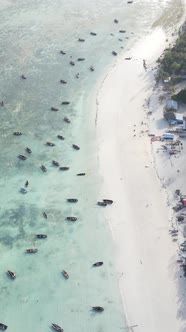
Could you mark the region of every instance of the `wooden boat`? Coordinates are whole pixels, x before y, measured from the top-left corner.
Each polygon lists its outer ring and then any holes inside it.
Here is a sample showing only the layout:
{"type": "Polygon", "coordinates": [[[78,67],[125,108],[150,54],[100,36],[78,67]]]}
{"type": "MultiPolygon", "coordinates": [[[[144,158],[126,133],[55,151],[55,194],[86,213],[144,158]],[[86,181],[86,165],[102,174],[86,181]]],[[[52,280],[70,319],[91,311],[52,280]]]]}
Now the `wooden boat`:
{"type": "Polygon", "coordinates": [[[29,248],[28,250],[27,248],[25,252],[28,253],[34,253],[38,252],[38,249],[34,248],[29,248]]]}
{"type": "Polygon", "coordinates": [[[85,40],[86,39],[79,38],[78,41],[80,42],[84,42],[85,40]]]}
{"type": "Polygon", "coordinates": [[[16,136],[21,136],[23,134],[20,132],[14,132],[13,135],[16,136]]]}
{"type": "Polygon", "coordinates": [[[0,330],[6,330],[8,326],[2,323],[0,323],[0,330]]]}
{"type": "Polygon", "coordinates": [[[69,202],[75,203],[78,202],[78,199],[72,198],[67,199],[68,203],[69,202]]]}
{"type": "Polygon", "coordinates": [[[43,234],[37,234],[36,237],[41,239],[46,238],[47,238],[47,235],[43,234]]]}
{"type": "Polygon", "coordinates": [[[63,276],[67,279],[69,279],[69,276],[67,272],[63,270],[62,272],[63,276]]]}
{"type": "Polygon", "coordinates": [[[68,62],[70,63],[70,65],[74,66],[75,64],[76,63],[72,61],[68,62]]]}
{"type": "Polygon", "coordinates": [[[51,111],[59,111],[59,109],[54,107],[51,107],[51,111]]]}
{"type": "Polygon", "coordinates": [[[126,30],[119,30],[120,33],[126,33],[126,30]]]}
{"type": "Polygon", "coordinates": [[[89,68],[92,72],[93,71],[95,70],[93,66],[89,66],[91,67],[89,68]]]}
{"type": "Polygon", "coordinates": [[[55,146],[55,144],[51,142],[46,142],[46,145],[51,146],[55,146]]]}
{"type": "Polygon", "coordinates": [[[97,205],[105,207],[107,206],[107,203],[105,202],[97,202],[97,205]]]}
{"type": "Polygon", "coordinates": [[[119,21],[116,19],[114,19],[114,23],[118,23],[119,21]]]}
{"type": "Polygon", "coordinates": [[[46,220],[47,219],[47,215],[46,212],[43,212],[43,216],[46,220]]]}
{"type": "Polygon", "coordinates": [[[126,57],[125,60],[131,60],[131,57],[126,57]]]}
{"type": "Polygon", "coordinates": [[[61,135],[57,135],[57,138],[61,139],[59,140],[64,140],[64,137],[61,135]]]}
{"type": "Polygon", "coordinates": [[[64,121],[68,123],[72,122],[66,117],[64,117],[64,121]]]}
{"type": "Polygon", "coordinates": [[[20,192],[24,194],[28,193],[26,192],[28,191],[24,188],[20,188],[20,192]]]}
{"type": "Polygon", "coordinates": [[[16,277],[16,274],[13,272],[9,270],[8,269],[7,274],[13,279],[17,278],[16,277]]]}
{"type": "Polygon", "coordinates": [[[66,53],[64,51],[60,50],[60,54],[65,55],[66,53]]]}
{"type": "Polygon", "coordinates": [[[69,101],[66,101],[62,102],[62,105],[69,105],[71,103],[69,101]]]}
{"type": "Polygon", "coordinates": [[[40,166],[40,167],[43,172],[47,172],[47,168],[43,165],[40,166]]]}
{"type": "Polygon", "coordinates": [[[77,61],[84,61],[86,59],[84,58],[78,58],[77,61]]]}
{"type": "Polygon", "coordinates": [[[62,166],[60,167],[59,168],[59,169],[65,171],[70,169],[71,168],[66,166],[62,166]]]}
{"type": "Polygon", "coordinates": [[[104,308],[99,306],[96,306],[92,307],[93,310],[97,312],[103,312],[104,310],[104,308]]]}
{"type": "Polygon", "coordinates": [[[28,179],[25,183],[25,187],[28,187],[29,181],[28,183],[28,179]]]}
{"type": "Polygon", "coordinates": [[[80,150],[80,147],[78,145],[74,144],[72,144],[72,147],[76,150],[80,150]]]}
{"type": "Polygon", "coordinates": [[[103,262],[97,262],[92,265],[93,267],[97,267],[103,265],[103,262]]]}
{"type": "Polygon", "coordinates": [[[18,158],[22,160],[26,160],[28,158],[26,156],[22,155],[18,155],[18,158]]]}
{"type": "Polygon", "coordinates": [[[107,204],[112,204],[113,202],[113,200],[107,199],[103,199],[103,203],[104,202],[107,204]]]}
{"type": "Polygon", "coordinates": [[[75,175],[79,176],[85,176],[87,174],[85,173],[79,173],[75,175]]]}
{"type": "Polygon", "coordinates": [[[54,164],[52,165],[59,166],[59,162],[53,160],[52,162],[54,164]]]}
{"type": "Polygon", "coordinates": [[[115,56],[117,56],[117,52],[113,51],[112,50],[112,54],[115,56]]]}
{"type": "Polygon", "coordinates": [[[22,80],[23,79],[26,79],[26,76],[25,75],[21,75],[22,80]]]}
{"type": "Polygon", "coordinates": [[[60,83],[64,84],[68,84],[67,83],[66,81],[61,79],[60,82],[60,83]]]}
{"type": "Polygon", "coordinates": [[[63,332],[63,329],[59,326],[56,324],[52,323],[52,325],[53,329],[59,332],[63,332]]]}
{"type": "Polygon", "coordinates": [[[94,36],[98,35],[94,32],[90,32],[90,35],[94,36]]]}
{"type": "Polygon", "coordinates": [[[25,151],[26,149],[26,153],[27,152],[31,154],[32,152],[32,150],[30,148],[26,147],[25,151]]]}
{"type": "Polygon", "coordinates": [[[72,221],[76,221],[77,219],[78,218],[73,216],[70,216],[66,217],[66,220],[72,221]]]}

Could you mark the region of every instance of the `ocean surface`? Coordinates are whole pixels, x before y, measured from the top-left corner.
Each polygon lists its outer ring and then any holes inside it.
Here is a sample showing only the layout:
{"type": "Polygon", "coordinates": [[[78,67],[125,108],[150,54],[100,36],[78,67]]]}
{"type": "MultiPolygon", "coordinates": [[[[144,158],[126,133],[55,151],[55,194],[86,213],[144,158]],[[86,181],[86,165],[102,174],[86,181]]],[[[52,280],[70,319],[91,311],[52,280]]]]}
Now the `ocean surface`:
{"type": "MultiPolygon", "coordinates": [[[[116,51],[119,56],[139,39],[151,31],[153,24],[160,23],[165,12],[172,12],[177,1],[165,0],[136,0],[131,4],[121,0],[0,0],[0,101],[4,101],[4,106],[0,106],[0,253],[1,257],[0,270],[0,322],[8,325],[8,330],[14,332],[38,332],[51,331],[51,322],[55,323],[63,327],[64,331],[79,332],[127,331],[127,325],[118,286],[118,277],[114,264],[114,245],[109,227],[102,207],[97,206],[96,202],[106,197],[106,192],[101,192],[103,177],[99,172],[99,162],[97,158],[97,149],[93,119],[91,92],[95,91],[96,82],[105,75],[116,59],[111,52],[116,51]],[[106,309],[100,314],[93,313],[90,308],[97,305],[102,306],[106,309]],[[60,171],[59,167],[52,165],[52,160],[58,161],[60,165],[71,167],[66,171],[60,171]],[[18,275],[14,281],[6,275],[7,269],[13,271],[18,275]],[[92,264],[97,261],[104,261],[104,266],[92,269],[92,264]],[[26,195],[20,192],[27,179],[29,183],[26,195]],[[34,254],[25,253],[26,248],[37,248],[38,252],[34,254]],[[77,222],[66,221],[66,216],[77,216],[77,222]],[[70,277],[67,281],[60,272],[64,269],[69,273],[70,277]],[[78,203],[67,203],[66,198],[78,198],[78,203]],[[37,239],[36,234],[48,234],[47,239],[37,239]],[[19,153],[28,157],[25,161],[18,158],[19,153]],[[73,150],[72,144],[80,145],[80,150],[73,150]],[[81,177],[75,175],[80,172],[85,172],[87,176],[81,177]],[[42,164],[48,169],[45,173],[39,168],[42,164]],[[22,136],[13,136],[16,131],[22,132],[22,136]],[[31,155],[25,151],[26,146],[32,150],[31,155]],[[58,112],[50,111],[51,107],[59,108],[58,112]],[[63,135],[65,140],[58,140],[57,135],[63,135]],[[70,105],[62,105],[62,101],[70,101],[70,105]],[[63,122],[65,116],[70,119],[70,123],[63,122]],[[54,143],[55,147],[46,145],[48,141],[54,143]],[[85,42],[79,42],[78,38],[83,38],[85,42]],[[62,78],[67,84],[59,83],[62,78]],[[47,215],[47,219],[42,216],[44,211],[47,215]],[[75,65],[71,66],[69,61],[74,61],[75,65]],[[90,66],[95,67],[94,71],[90,71],[90,66]],[[114,19],[118,19],[119,23],[113,23],[114,19]],[[27,79],[22,79],[20,75],[25,75],[27,79]],[[95,37],[89,32],[96,32],[95,37]],[[62,49],[66,54],[59,54],[62,49]],[[76,60],[85,57],[84,61],[76,60]],[[119,30],[127,31],[122,34],[119,30]]],[[[113,209],[114,204],[106,208],[113,209]]]]}

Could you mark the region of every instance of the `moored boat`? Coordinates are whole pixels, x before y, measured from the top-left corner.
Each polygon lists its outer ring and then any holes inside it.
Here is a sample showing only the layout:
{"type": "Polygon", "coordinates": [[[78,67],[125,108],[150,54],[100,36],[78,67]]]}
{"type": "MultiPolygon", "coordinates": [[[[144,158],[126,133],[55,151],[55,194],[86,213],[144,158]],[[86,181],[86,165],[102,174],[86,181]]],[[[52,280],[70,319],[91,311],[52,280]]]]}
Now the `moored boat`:
{"type": "Polygon", "coordinates": [[[112,204],[113,202],[113,200],[109,199],[103,199],[103,203],[104,202],[107,204],[112,204]]]}
{"type": "Polygon", "coordinates": [[[90,32],[90,35],[94,36],[98,35],[94,32],[90,32]]]}
{"type": "Polygon", "coordinates": [[[14,132],[13,135],[16,136],[21,136],[22,134],[22,132],[14,132]]]}
{"type": "Polygon", "coordinates": [[[87,174],[85,173],[78,173],[75,175],[80,176],[85,176],[87,174]]]}
{"type": "Polygon", "coordinates": [[[0,330],[6,330],[8,326],[2,323],[0,323],[0,330]]]}
{"type": "Polygon", "coordinates": [[[78,145],[74,144],[72,144],[72,147],[76,150],[80,150],[80,147],[78,145]]]}
{"type": "Polygon", "coordinates": [[[36,237],[41,239],[42,238],[47,238],[47,235],[45,234],[37,234],[36,237]]]}
{"type": "Polygon", "coordinates": [[[21,189],[20,187],[20,192],[24,194],[28,193],[27,192],[27,190],[26,189],[22,187],[21,189]]]}
{"type": "Polygon", "coordinates": [[[25,252],[28,253],[34,253],[38,252],[38,249],[36,248],[28,248],[30,249],[26,249],[25,252]]]}
{"type": "Polygon", "coordinates": [[[126,30],[119,30],[120,33],[126,33],[126,30]]]}
{"type": "Polygon", "coordinates": [[[30,148],[26,147],[25,149],[27,153],[28,152],[30,155],[32,152],[32,150],[30,148]]]}
{"type": "Polygon", "coordinates": [[[76,221],[77,219],[78,218],[73,216],[70,216],[66,217],[66,220],[72,221],[76,221]]]}
{"type": "Polygon", "coordinates": [[[59,140],[64,140],[64,137],[61,135],[57,135],[57,138],[61,139],[59,140]]]}
{"type": "Polygon", "coordinates": [[[114,19],[114,23],[118,23],[119,21],[116,19],[114,19]]]}
{"type": "Polygon", "coordinates": [[[112,55],[117,56],[117,52],[116,51],[112,51],[112,55]]]}
{"type": "Polygon", "coordinates": [[[68,119],[70,118],[64,117],[64,121],[68,123],[72,122],[68,119]]]}
{"type": "Polygon", "coordinates": [[[58,168],[61,170],[64,170],[65,171],[70,169],[71,168],[66,166],[62,166],[58,168]]]}
{"type": "Polygon", "coordinates": [[[13,272],[9,270],[8,269],[7,274],[13,279],[17,278],[16,277],[16,274],[13,272]]]}
{"type": "Polygon", "coordinates": [[[51,111],[59,111],[59,109],[54,107],[51,107],[51,111]]]}
{"type": "Polygon", "coordinates": [[[51,146],[55,146],[55,144],[51,142],[46,142],[46,145],[51,146]]]}
{"type": "Polygon", "coordinates": [[[105,207],[107,206],[107,203],[105,202],[97,202],[97,205],[105,207]]]}
{"type": "Polygon", "coordinates": [[[58,166],[59,166],[59,162],[58,162],[54,160],[52,161],[53,165],[58,166]]]}
{"type": "Polygon", "coordinates": [[[62,50],[60,50],[60,54],[65,55],[67,53],[62,50]]]}
{"type": "Polygon", "coordinates": [[[18,155],[18,158],[22,160],[26,160],[28,158],[26,156],[22,155],[18,155]]]}
{"type": "Polygon", "coordinates": [[[68,203],[69,202],[75,203],[78,202],[78,199],[72,198],[67,199],[68,203]]]}
{"type": "Polygon", "coordinates": [[[65,84],[67,84],[67,81],[66,81],[62,79],[61,78],[60,83],[65,84]]]}
{"type": "Polygon", "coordinates": [[[22,80],[23,79],[26,79],[26,76],[25,75],[21,75],[22,80]]]}
{"type": "Polygon", "coordinates": [[[77,61],[84,61],[86,59],[84,58],[78,58],[77,61]]]}
{"type": "Polygon", "coordinates": [[[92,265],[93,267],[97,267],[103,265],[103,262],[101,261],[99,262],[97,262],[92,265]]]}
{"type": "Polygon", "coordinates": [[[45,219],[47,219],[47,215],[46,212],[43,212],[43,215],[45,219]]]}
{"type": "Polygon", "coordinates": [[[59,326],[56,324],[52,323],[52,325],[53,329],[54,329],[59,332],[63,332],[63,329],[59,326]]]}
{"type": "Polygon", "coordinates": [[[79,38],[78,41],[80,42],[84,42],[85,40],[86,39],[79,38]]]}
{"type": "Polygon", "coordinates": [[[100,306],[93,306],[92,309],[93,310],[97,312],[101,312],[104,311],[104,308],[100,306]]]}
{"type": "Polygon", "coordinates": [[[43,165],[40,166],[40,167],[43,172],[47,172],[47,168],[43,165]]]}
{"type": "Polygon", "coordinates": [[[93,66],[89,66],[91,67],[89,68],[92,72],[93,71],[95,70],[93,66]]]}
{"type": "Polygon", "coordinates": [[[70,65],[74,66],[75,64],[76,63],[72,61],[68,62],[70,63],[70,65]]]}
{"type": "Polygon", "coordinates": [[[69,277],[68,273],[64,270],[62,272],[63,276],[67,279],[69,279],[69,277]]]}
{"type": "Polygon", "coordinates": [[[64,101],[63,100],[62,105],[69,105],[71,103],[68,101],[64,101]]]}

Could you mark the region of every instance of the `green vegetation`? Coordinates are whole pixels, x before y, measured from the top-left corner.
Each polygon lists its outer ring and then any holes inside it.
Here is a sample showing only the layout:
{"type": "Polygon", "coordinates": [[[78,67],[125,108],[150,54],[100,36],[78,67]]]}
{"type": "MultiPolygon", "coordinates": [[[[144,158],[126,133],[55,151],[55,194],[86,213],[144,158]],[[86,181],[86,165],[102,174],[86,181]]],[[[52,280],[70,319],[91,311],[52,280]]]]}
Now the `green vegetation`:
{"type": "Polygon", "coordinates": [[[168,77],[172,77],[170,83],[174,83],[183,79],[182,75],[186,75],[186,29],[184,28],[182,33],[178,38],[175,45],[171,48],[166,49],[163,55],[158,59],[159,67],[159,71],[157,79],[168,79],[168,77]]]}
{"type": "Polygon", "coordinates": [[[172,96],[171,98],[175,100],[186,104],[186,89],[181,90],[179,93],[178,93],[172,96]]]}

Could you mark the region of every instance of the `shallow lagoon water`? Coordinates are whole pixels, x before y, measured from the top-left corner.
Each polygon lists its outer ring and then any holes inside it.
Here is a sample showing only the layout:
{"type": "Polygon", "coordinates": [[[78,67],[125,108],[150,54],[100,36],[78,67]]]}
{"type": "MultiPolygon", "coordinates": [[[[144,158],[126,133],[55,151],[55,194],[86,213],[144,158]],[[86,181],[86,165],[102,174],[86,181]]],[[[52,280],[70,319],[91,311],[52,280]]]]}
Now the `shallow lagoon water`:
{"type": "Polygon", "coordinates": [[[1,190],[0,205],[0,246],[1,258],[0,273],[1,277],[0,312],[0,321],[8,325],[9,330],[16,332],[26,328],[28,332],[35,331],[50,331],[50,325],[52,321],[63,327],[65,331],[118,331],[123,329],[126,325],[117,282],[118,277],[114,268],[114,246],[103,208],[96,206],[96,202],[103,198],[100,191],[102,179],[98,173],[98,162],[96,156],[96,145],[93,128],[91,131],[89,120],[91,107],[89,97],[97,82],[113,62],[112,50],[118,51],[118,55],[151,29],[152,24],[169,4],[169,0],[155,1],[135,1],[131,6],[120,0],[84,1],[71,0],[67,2],[63,0],[25,0],[9,1],[3,0],[0,6],[1,10],[0,25],[1,31],[0,40],[1,44],[0,67],[0,97],[6,105],[0,108],[1,145],[0,172],[0,186],[1,190]],[[104,306],[105,310],[102,314],[93,314],[90,309],[94,304],[104,306]],[[64,172],[52,165],[52,160],[58,160],[62,166],[70,166],[70,171],[64,172]],[[10,280],[5,273],[8,269],[16,272],[17,276],[16,280],[10,280]],[[38,253],[31,255],[25,253],[25,248],[38,247],[38,253]],[[28,192],[25,196],[18,191],[29,180],[28,192]],[[92,263],[103,259],[104,265],[99,268],[91,268],[92,263]],[[64,219],[69,215],[74,215],[79,218],[74,224],[64,219]],[[37,233],[49,234],[45,241],[34,238],[37,233]],[[64,268],[70,275],[70,280],[65,280],[60,273],[64,268]],[[66,203],[66,199],[73,197],[80,199],[77,204],[66,203]],[[22,161],[17,158],[18,154],[28,155],[27,161],[22,161]],[[77,152],[71,148],[74,142],[82,148],[77,152]],[[40,164],[47,166],[47,173],[41,173],[40,164]],[[70,100],[72,104],[62,107],[61,101],[70,100]],[[62,120],[66,115],[72,120],[69,125],[62,120]],[[19,137],[12,136],[14,131],[20,131],[24,134],[19,137]],[[59,112],[50,112],[50,106],[59,107],[59,112]],[[33,151],[29,156],[24,150],[28,145],[33,151]],[[76,173],[86,171],[86,177],[77,177],[76,173]],[[47,141],[55,142],[55,147],[45,146],[47,141]],[[65,137],[64,142],[56,138],[57,133],[65,137]],[[58,82],[63,78],[68,82],[65,86],[58,82]],[[76,61],[74,68],[68,64],[70,60],[76,61]],[[85,61],[77,62],[77,57],[85,57],[85,61]],[[114,17],[120,20],[118,25],[113,23],[114,17]],[[118,33],[121,28],[127,30],[125,34],[118,33]],[[90,64],[95,67],[94,73],[89,70],[90,64]],[[21,74],[26,74],[27,80],[20,79],[21,74]],[[85,38],[85,43],[78,42],[78,38],[85,38]],[[46,211],[48,218],[43,218],[42,211],[46,211]],[[90,36],[90,31],[96,32],[98,36],[90,36]],[[60,49],[65,50],[66,56],[59,53],[60,49]],[[78,71],[80,75],[79,80],[74,77],[78,71]]]}

